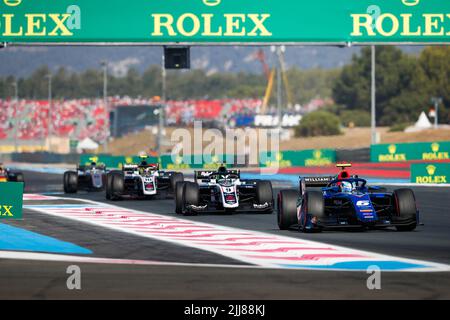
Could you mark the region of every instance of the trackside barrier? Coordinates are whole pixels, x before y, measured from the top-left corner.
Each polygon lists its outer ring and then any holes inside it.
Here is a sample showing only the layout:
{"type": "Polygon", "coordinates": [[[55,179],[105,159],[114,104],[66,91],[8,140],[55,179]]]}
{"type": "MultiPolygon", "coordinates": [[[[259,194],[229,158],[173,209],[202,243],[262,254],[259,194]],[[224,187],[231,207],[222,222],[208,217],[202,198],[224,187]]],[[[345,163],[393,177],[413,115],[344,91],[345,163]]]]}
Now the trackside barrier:
{"type": "MultiPolygon", "coordinates": [[[[79,162],[81,164],[89,164],[93,161],[99,164],[104,164],[108,168],[121,168],[123,164],[139,163],[142,160],[137,156],[114,156],[102,154],[95,155],[93,154],[81,154],[79,162]]],[[[146,161],[149,163],[157,163],[159,162],[157,157],[149,157],[146,161]]]]}
{"type": "Polygon", "coordinates": [[[37,163],[47,164],[68,163],[74,163],[78,162],[79,156],[78,154],[61,154],[45,152],[22,153],[12,153],[8,155],[4,155],[4,161],[18,162],[37,163]]]}
{"type": "Polygon", "coordinates": [[[161,155],[161,164],[162,168],[170,170],[195,169],[215,169],[222,164],[226,163],[229,167],[239,167],[239,164],[243,164],[247,163],[248,159],[245,155],[231,155],[227,154],[221,155],[192,155],[176,156],[172,159],[172,155],[161,155]]]}
{"type": "Polygon", "coordinates": [[[22,219],[23,201],[23,194],[24,184],[21,182],[0,182],[0,219],[22,219]]]}
{"type": "Polygon", "coordinates": [[[450,163],[419,163],[411,165],[411,182],[415,183],[426,184],[450,184],[450,163]]]}
{"type": "Polygon", "coordinates": [[[260,167],[277,167],[281,168],[292,167],[302,167],[321,166],[325,166],[330,165],[336,162],[336,151],[331,149],[317,149],[313,150],[289,151],[283,151],[275,153],[273,152],[260,152],[260,167]]]}
{"type": "Polygon", "coordinates": [[[439,142],[431,142],[409,143],[388,144],[372,145],[371,148],[371,162],[397,162],[415,160],[435,161],[438,160],[446,160],[450,159],[450,141],[443,141],[439,142]]]}

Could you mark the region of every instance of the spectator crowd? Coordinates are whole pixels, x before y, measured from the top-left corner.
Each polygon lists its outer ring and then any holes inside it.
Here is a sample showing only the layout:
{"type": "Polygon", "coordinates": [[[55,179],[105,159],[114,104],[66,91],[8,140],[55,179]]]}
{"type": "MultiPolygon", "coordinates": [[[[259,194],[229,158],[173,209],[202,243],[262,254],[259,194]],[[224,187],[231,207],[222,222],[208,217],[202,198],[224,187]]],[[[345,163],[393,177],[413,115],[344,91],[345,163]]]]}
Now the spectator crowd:
{"type": "MultiPolygon", "coordinates": [[[[48,100],[17,100],[12,99],[4,100],[0,99],[0,140],[11,139],[16,135],[18,140],[38,140],[45,139],[49,134],[53,136],[66,137],[75,140],[81,140],[87,137],[99,142],[104,140],[106,136],[104,128],[105,124],[105,110],[104,101],[100,99],[53,100],[50,109],[48,100]]],[[[261,100],[256,100],[225,99],[223,100],[202,100],[168,101],[165,108],[166,114],[166,121],[168,125],[191,125],[195,119],[208,120],[228,119],[233,116],[245,114],[256,115],[261,105],[261,100]]],[[[127,97],[108,97],[108,110],[120,107],[145,105],[156,106],[161,102],[153,99],[134,99],[127,97]]]]}

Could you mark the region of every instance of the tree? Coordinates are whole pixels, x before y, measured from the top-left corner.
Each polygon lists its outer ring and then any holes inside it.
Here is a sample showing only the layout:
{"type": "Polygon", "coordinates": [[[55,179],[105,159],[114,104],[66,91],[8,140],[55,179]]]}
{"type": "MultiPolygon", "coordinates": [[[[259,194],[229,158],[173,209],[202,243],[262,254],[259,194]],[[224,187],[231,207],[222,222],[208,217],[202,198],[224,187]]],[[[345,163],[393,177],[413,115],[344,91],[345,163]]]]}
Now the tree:
{"type": "Polygon", "coordinates": [[[315,98],[328,98],[332,96],[332,89],[341,71],[337,69],[326,70],[322,69],[301,70],[295,67],[287,71],[287,76],[289,80],[290,87],[293,97],[294,103],[304,104],[309,102],[315,98]]]}
{"type": "MultiPolygon", "coordinates": [[[[237,73],[208,71],[204,70],[167,70],[167,99],[186,99],[263,98],[266,92],[267,80],[264,74],[241,72],[237,73]]],[[[86,70],[78,73],[61,67],[53,74],[53,96],[58,99],[93,98],[103,97],[103,71],[99,68],[86,70]]],[[[108,94],[112,95],[150,98],[162,95],[162,74],[160,66],[152,65],[141,74],[136,69],[130,68],[125,76],[120,77],[112,74],[108,74],[108,94]]],[[[332,85],[339,74],[339,70],[322,70],[318,69],[308,70],[291,69],[287,72],[294,104],[304,104],[315,98],[330,98],[332,85]]],[[[47,83],[46,76],[50,71],[47,65],[39,68],[31,75],[21,80],[19,93],[23,97],[33,99],[47,99],[47,83]]],[[[5,98],[11,93],[5,78],[0,78],[0,97],[5,98]]],[[[276,104],[276,92],[275,87],[270,102],[276,104]]],[[[287,102],[286,94],[283,89],[283,103],[287,102]]]]}
{"type": "MultiPolygon", "coordinates": [[[[412,121],[416,118],[419,111],[423,106],[423,98],[418,98],[423,96],[423,90],[421,86],[422,81],[420,67],[416,58],[409,56],[396,47],[388,46],[378,46],[376,52],[376,82],[377,90],[376,94],[377,104],[377,114],[378,124],[385,125],[390,125],[399,121],[412,121]]],[[[345,106],[346,110],[357,110],[370,111],[371,63],[371,52],[370,48],[364,48],[359,55],[353,56],[352,63],[344,67],[340,75],[333,88],[333,97],[336,102],[345,106]]]]}
{"type": "Polygon", "coordinates": [[[430,101],[431,97],[443,97],[443,103],[440,107],[439,113],[440,123],[450,123],[450,47],[446,46],[435,46],[433,47],[428,47],[424,49],[419,57],[419,63],[421,70],[421,75],[424,80],[421,84],[422,92],[426,95],[421,99],[425,101],[423,105],[431,105],[430,101]]]}
{"type": "Polygon", "coordinates": [[[48,95],[48,82],[47,77],[51,70],[46,66],[42,66],[37,69],[33,72],[29,78],[25,79],[18,84],[20,85],[19,92],[21,97],[26,97],[32,99],[47,99],[48,95]]]}
{"type": "Polygon", "coordinates": [[[53,76],[52,83],[53,96],[58,99],[65,98],[71,98],[72,93],[70,88],[74,85],[70,81],[70,75],[68,71],[63,67],[60,67],[57,71],[53,76]]]}
{"type": "Polygon", "coordinates": [[[369,112],[361,110],[343,110],[339,115],[340,120],[343,126],[350,126],[351,122],[354,126],[359,127],[369,127],[371,123],[371,116],[369,112]]]}
{"type": "Polygon", "coordinates": [[[316,111],[308,114],[303,117],[299,125],[295,129],[295,135],[298,137],[323,136],[337,135],[341,134],[340,125],[340,121],[338,117],[332,113],[325,111],[316,111]]]}
{"type": "Polygon", "coordinates": [[[155,96],[161,96],[162,86],[162,72],[160,67],[153,65],[148,68],[142,75],[142,95],[148,98],[151,98],[155,96]]]}

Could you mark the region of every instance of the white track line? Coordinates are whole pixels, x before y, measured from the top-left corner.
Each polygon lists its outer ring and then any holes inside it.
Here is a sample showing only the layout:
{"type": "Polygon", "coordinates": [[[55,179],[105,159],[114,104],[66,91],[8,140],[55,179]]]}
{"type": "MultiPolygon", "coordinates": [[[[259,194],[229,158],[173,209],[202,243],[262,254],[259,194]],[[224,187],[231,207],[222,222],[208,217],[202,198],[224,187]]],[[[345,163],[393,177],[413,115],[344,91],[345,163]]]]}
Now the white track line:
{"type": "Polygon", "coordinates": [[[28,208],[46,214],[70,219],[140,236],[212,252],[240,261],[267,268],[286,268],[320,270],[324,269],[346,271],[365,270],[364,263],[378,262],[384,271],[412,271],[416,272],[443,271],[450,271],[449,265],[402,258],[307,240],[248,230],[228,227],[182,219],[175,217],[128,209],[99,202],[89,200],[70,198],[86,203],[85,207],[76,205],[25,206],[28,208]],[[397,266],[392,270],[392,264],[397,266]],[[410,265],[420,265],[415,267],[410,265]]]}
{"type": "Polygon", "coordinates": [[[0,251],[0,259],[19,260],[44,261],[78,263],[100,264],[119,265],[135,265],[158,266],[177,266],[200,267],[205,267],[212,268],[210,267],[227,268],[242,268],[246,269],[251,268],[261,268],[261,267],[250,265],[239,265],[217,264],[189,263],[166,262],[146,260],[126,259],[101,258],[67,255],[40,253],[27,252],[5,251],[0,251]]]}

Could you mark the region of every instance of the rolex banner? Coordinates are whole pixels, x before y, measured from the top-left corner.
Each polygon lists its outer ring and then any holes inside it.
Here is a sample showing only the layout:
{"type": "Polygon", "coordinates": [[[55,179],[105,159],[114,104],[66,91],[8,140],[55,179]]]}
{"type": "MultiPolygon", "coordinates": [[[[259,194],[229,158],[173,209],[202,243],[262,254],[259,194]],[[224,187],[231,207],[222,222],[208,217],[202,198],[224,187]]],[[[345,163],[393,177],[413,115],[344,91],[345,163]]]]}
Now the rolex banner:
{"type": "Polygon", "coordinates": [[[411,164],[411,182],[415,183],[426,184],[450,184],[450,163],[422,163],[418,164],[411,164]]]}
{"type": "Polygon", "coordinates": [[[5,182],[0,184],[0,219],[22,219],[23,201],[23,192],[24,184],[21,182],[5,182]]]}
{"type": "Polygon", "coordinates": [[[450,160],[450,141],[443,142],[432,142],[412,143],[390,144],[371,145],[371,162],[400,162],[414,160],[436,161],[437,160],[450,160]]]}
{"type": "MultiPolygon", "coordinates": [[[[80,165],[90,165],[93,161],[98,165],[105,165],[107,169],[121,169],[123,164],[138,164],[142,161],[140,157],[136,156],[114,156],[101,154],[97,155],[91,154],[84,154],[80,156],[80,165]]],[[[157,163],[159,162],[157,157],[148,157],[146,160],[147,163],[157,163]]]]}
{"type": "Polygon", "coordinates": [[[140,42],[168,44],[185,43],[351,43],[450,43],[450,0],[322,0],[318,1],[304,0],[130,0],[0,0],[0,41],[8,43],[25,42],[53,42],[76,43],[92,42],[105,43],[136,43],[140,42]]]}
{"type": "Polygon", "coordinates": [[[260,167],[275,167],[279,168],[296,167],[305,167],[322,166],[331,165],[336,162],[336,151],[329,149],[318,149],[314,150],[288,151],[283,151],[275,153],[271,152],[262,152],[260,155],[260,167]]]}
{"type": "Polygon", "coordinates": [[[177,155],[165,155],[161,156],[161,165],[162,169],[173,170],[198,169],[213,170],[217,169],[220,165],[225,164],[231,167],[236,166],[237,160],[242,161],[238,164],[245,164],[245,157],[238,158],[232,154],[213,155],[201,154],[197,154],[195,155],[187,155],[183,156],[177,155]]]}

